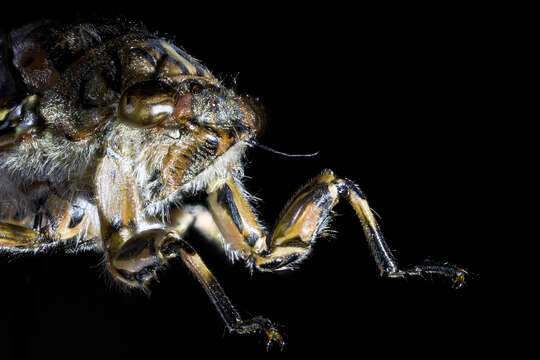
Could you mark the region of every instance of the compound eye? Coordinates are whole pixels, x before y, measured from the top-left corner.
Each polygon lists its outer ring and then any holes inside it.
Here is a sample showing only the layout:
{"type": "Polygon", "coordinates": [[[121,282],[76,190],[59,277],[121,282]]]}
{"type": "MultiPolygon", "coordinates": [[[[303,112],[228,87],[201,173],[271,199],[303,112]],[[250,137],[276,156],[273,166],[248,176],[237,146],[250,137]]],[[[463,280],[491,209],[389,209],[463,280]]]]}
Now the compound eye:
{"type": "Polygon", "coordinates": [[[179,95],[177,91],[169,85],[163,82],[155,80],[151,80],[138,83],[125,90],[120,100],[118,111],[120,119],[132,126],[142,128],[146,128],[158,125],[170,116],[173,112],[179,100],[179,95]]]}

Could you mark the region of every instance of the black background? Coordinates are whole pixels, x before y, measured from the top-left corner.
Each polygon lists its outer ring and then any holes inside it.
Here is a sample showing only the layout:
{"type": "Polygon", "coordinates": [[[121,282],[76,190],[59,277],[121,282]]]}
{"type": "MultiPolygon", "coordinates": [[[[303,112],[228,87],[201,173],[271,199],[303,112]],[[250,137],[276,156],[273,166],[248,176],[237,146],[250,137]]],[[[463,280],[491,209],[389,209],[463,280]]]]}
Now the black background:
{"type": "Polygon", "coordinates": [[[162,274],[150,297],[137,293],[125,293],[113,287],[102,273],[99,255],[66,256],[57,254],[14,260],[0,259],[0,339],[2,359],[29,358],[208,358],[212,355],[239,358],[361,358],[366,356],[430,358],[482,352],[479,337],[490,326],[482,299],[489,276],[482,260],[490,254],[479,218],[485,206],[484,173],[491,160],[482,140],[489,135],[485,113],[493,69],[486,53],[493,34],[477,12],[472,16],[468,8],[415,8],[405,7],[358,8],[293,8],[274,5],[248,6],[224,9],[201,3],[192,7],[156,2],[155,6],[85,5],[73,9],[54,5],[16,6],[2,25],[7,29],[42,17],[68,19],[90,15],[116,15],[143,20],[151,29],[162,30],[231,86],[235,77],[237,90],[260,97],[269,115],[268,127],[260,142],[283,151],[294,153],[321,152],[316,158],[289,159],[254,148],[248,156],[247,189],[263,199],[259,211],[271,226],[285,202],[297,188],[326,167],[359,183],[379,216],[382,229],[402,264],[420,263],[427,257],[454,262],[477,274],[464,289],[455,292],[446,280],[437,278],[400,280],[380,279],[353,211],[344,203],[335,208],[342,216],[335,219],[336,239],[318,241],[310,259],[296,272],[250,275],[242,264],[230,264],[220,252],[199,238],[190,239],[243,315],[264,315],[283,325],[288,345],[282,354],[275,348],[266,354],[263,336],[229,335],[206,295],[193,277],[178,263],[162,274]]]}

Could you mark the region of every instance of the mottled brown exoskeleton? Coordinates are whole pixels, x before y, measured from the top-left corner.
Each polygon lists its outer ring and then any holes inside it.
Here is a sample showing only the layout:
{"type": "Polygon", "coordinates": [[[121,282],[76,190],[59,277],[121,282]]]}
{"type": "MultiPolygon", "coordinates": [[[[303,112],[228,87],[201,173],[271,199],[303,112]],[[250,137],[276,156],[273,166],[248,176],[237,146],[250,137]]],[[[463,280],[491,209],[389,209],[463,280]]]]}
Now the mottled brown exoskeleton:
{"type": "Polygon", "coordinates": [[[297,192],[288,203],[273,229],[266,232],[253,211],[249,195],[242,186],[243,169],[242,158],[249,147],[257,144],[255,139],[263,124],[264,114],[254,99],[225,88],[204,66],[170,41],[147,31],[141,25],[112,23],[65,25],[43,21],[0,36],[0,250],[9,253],[36,253],[61,244],[71,252],[91,250],[103,253],[107,269],[114,279],[127,286],[147,290],[149,283],[171,258],[180,258],[205,288],[230,331],[237,333],[266,332],[269,346],[274,341],[283,346],[283,339],[270,321],[262,317],[243,320],[234,308],[216,279],[184,236],[188,229],[195,229],[208,238],[220,242],[232,259],[242,259],[251,269],[268,272],[292,268],[307,257],[317,236],[323,232],[333,209],[340,199],[347,200],[358,216],[380,273],[392,277],[433,273],[452,278],[457,288],[463,284],[466,271],[450,264],[427,264],[400,268],[386,243],[363,193],[353,182],[325,170],[297,192]],[[184,205],[200,193],[206,194],[206,203],[184,205]]]}

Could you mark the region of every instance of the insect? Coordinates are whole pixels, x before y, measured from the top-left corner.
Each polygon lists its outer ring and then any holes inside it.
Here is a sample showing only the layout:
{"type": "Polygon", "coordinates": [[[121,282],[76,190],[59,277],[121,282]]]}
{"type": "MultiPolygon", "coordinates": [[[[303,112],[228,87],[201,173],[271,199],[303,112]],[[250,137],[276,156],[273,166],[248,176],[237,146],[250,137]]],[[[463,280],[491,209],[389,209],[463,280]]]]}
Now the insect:
{"type": "Polygon", "coordinates": [[[364,194],[354,182],[325,170],[300,189],[286,205],[274,228],[267,232],[252,207],[252,198],[243,187],[243,158],[249,147],[258,146],[257,137],[265,123],[264,111],[255,99],[226,88],[207,68],[169,40],[146,30],[141,24],[101,23],[60,24],[43,20],[0,36],[0,250],[9,253],[38,253],[60,245],[68,252],[95,251],[103,254],[108,272],[115,281],[128,287],[149,291],[149,284],[171,259],[180,259],[201,283],[230,331],[238,334],[260,332],[267,335],[267,346],[286,344],[276,326],[264,317],[242,318],[188,239],[187,232],[193,230],[221,244],[231,258],[244,261],[251,270],[270,272],[292,269],[306,259],[315,241],[326,230],[334,207],[341,199],[350,204],[358,216],[372,255],[381,274],[393,278],[438,274],[452,279],[456,288],[464,285],[466,270],[448,263],[433,263],[401,267],[385,241],[364,194]]]}

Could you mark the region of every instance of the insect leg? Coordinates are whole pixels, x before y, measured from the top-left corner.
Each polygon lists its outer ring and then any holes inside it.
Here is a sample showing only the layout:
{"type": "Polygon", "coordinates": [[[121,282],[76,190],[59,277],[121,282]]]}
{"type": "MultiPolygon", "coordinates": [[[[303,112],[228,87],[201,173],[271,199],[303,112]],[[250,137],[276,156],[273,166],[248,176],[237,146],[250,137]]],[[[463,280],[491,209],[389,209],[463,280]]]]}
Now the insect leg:
{"type": "Polygon", "coordinates": [[[0,222],[0,248],[24,248],[29,249],[34,248],[40,245],[39,240],[39,233],[35,231],[28,228],[12,224],[9,224],[0,222]]]}
{"type": "Polygon", "coordinates": [[[38,126],[38,117],[35,110],[36,105],[39,99],[37,95],[32,95],[24,97],[9,97],[0,99],[0,149],[7,148],[16,144],[24,137],[32,133],[38,126]]]}
{"type": "Polygon", "coordinates": [[[8,203],[4,203],[0,210],[0,247],[11,248],[12,251],[32,249],[38,252],[52,247],[61,246],[68,252],[96,249],[96,240],[99,236],[96,224],[91,223],[84,209],[57,196],[53,193],[49,193],[47,197],[41,201],[41,205],[22,216],[8,203]]]}
{"type": "Polygon", "coordinates": [[[439,274],[453,279],[456,287],[460,287],[464,282],[466,271],[450,264],[426,264],[401,268],[386,242],[363,193],[354,183],[347,179],[337,178],[331,170],[325,170],[317,177],[300,189],[287,204],[270,236],[265,236],[259,226],[255,232],[249,225],[246,232],[246,216],[254,220],[255,218],[240,188],[231,177],[220,189],[209,195],[209,206],[215,220],[227,242],[253,262],[256,268],[262,271],[271,271],[287,269],[298,263],[308,255],[315,240],[325,229],[330,219],[333,207],[343,198],[349,202],[355,211],[361,223],[373,257],[382,275],[393,277],[401,277],[409,275],[439,274]]]}
{"type": "Polygon", "coordinates": [[[449,263],[425,263],[427,264],[400,267],[385,240],[382,233],[364,194],[358,186],[349,179],[339,178],[335,178],[332,172],[327,170],[333,180],[331,181],[336,187],[340,196],[348,201],[355,211],[363,227],[364,233],[373,256],[381,274],[390,277],[396,278],[407,276],[422,276],[426,274],[435,274],[447,277],[453,280],[453,284],[457,288],[464,286],[465,280],[466,270],[449,263]]]}
{"type": "Polygon", "coordinates": [[[112,153],[103,157],[98,166],[96,174],[96,190],[98,211],[101,228],[101,237],[106,255],[106,265],[113,278],[131,287],[136,287],[148,292],[148,286],[152,279],[156,279],[156,272],[166,266],[166,260],[159,250],[171,231],[151,224],[146,221],[135,182],[131,175],[133,171],[129,163],[124,162],[116,154],[112,153]]]}
{"type": "Polygon", "coordinates": [[[173,258],[179,256],[187,267],[197,278],[212,301],[227,327],[229,331],[240,334],[244,334],[258,332],[264,332],[267,336],[267,351],[274,341],[283,349],[285,343],[274,324],[268,319],[258,316],[244,321],[225,293],[223,289],[217,280],[204,263],[201,258],[191,246],[186,242],[178,238],[176,239],[171,239],[164,244],[161,251],[167,259],[173,258]]]}
{"type": "Polygon", "coordinates": [[[224,239],[225,248],[233,259],[240,258],[253,263],[254,259],[258,254],[262,254],[267,248],[266,241],[267,237],[248,201],[247,196],[240,183],[236,181],[232,175],[229,175],[227,181],[218,189],[208,194],[208,207],[216,224],[224,239]]]}
{"type": "Polygon", "coordinates": [[[225,240],[207,207],[200,204],[194,205],[186,205],[181,208],[177,208],[171,211],[170,220],[167,224],[168,227],[174,229],[178,234],[183,235],[190,230],[194,230],[212,243],[219,246],[225,246],[225,240]]]}
{"type": "MultiPolygon", "coordinates": [[[[134,234],[115,251],[109,255],[111,272],[117,279],[131,286],[139,287],[148,292],[148,284],[156,275],[156,271],[164,268],[171,259],[180,258],[192,273],[196,276],[215,306],[230,332],[242,334],[246,333],[263,332],[268,336],[267,348],[275,341],[283,348],[285,343],[273,323],[264,317],[257,317],[247,320],[243,320],[226,295],[221,286],[193,248],[179,236],[179,232],[184,232],[190,227],[196,227],[201,217],[210,215],[201,207],[196,207],[185,210],[181,209],[177,212],[172,214],[171,227],[167,229],[151,229],[134,234]]],[[[210,229],[202,226],[203,232],[210,229]]]]}

